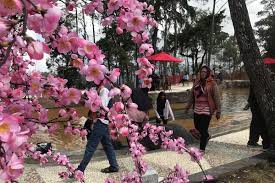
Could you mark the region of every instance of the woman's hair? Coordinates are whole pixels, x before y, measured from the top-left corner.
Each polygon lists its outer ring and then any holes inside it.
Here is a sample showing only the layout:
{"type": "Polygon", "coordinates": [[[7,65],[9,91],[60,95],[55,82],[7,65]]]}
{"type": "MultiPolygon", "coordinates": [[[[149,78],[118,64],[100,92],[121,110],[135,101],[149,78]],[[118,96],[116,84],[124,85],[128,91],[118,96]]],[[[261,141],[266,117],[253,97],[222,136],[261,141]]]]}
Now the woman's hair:
{"type": "Polygon", "coordinates": [[[164,96],[165,96],[165,100],[166,98],[166,93],[162,91],[162,92],[159,93],[157,99],[157,101],[162,100],[161,97],[164,96]]]}
{"type": "Polygon", "coordinates": [[[132,90],[132,92],[131,96],[132,102],[136,103],[138,106],[138,110],[146,112],[150,109],[151,106],[150,101],[148,94],[148,89],[146,89],[136,88],[132,90]]]}
{"type": "Polygon", "coordinates": [[[207,79],[210,75],[211,71],[209,67],[205,65],[201,67],[200,72],[203,68],[207,69],[207,79]]]}

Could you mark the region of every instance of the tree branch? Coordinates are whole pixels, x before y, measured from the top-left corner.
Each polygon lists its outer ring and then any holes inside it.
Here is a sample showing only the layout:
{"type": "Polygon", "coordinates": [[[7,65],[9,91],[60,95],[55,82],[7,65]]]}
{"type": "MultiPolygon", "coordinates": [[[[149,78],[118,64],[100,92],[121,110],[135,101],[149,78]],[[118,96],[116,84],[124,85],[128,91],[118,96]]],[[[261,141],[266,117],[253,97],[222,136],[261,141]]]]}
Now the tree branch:
{"type": "MultiPolygon", "coordinates": [[[[21,0],[21,1],[23,5],[23,13],[24,19],[23,24],[23,28],[22,32],[18,35],[21,36],[25,36],[27,28],[27,20],[28,14],[27,12],[25,0],[21,0]]],[[[14,44],[16,41],[16,37],[14,36],[12,41],[8,47],[7,50],[6,54],[2,60],[0,62],[0,67],[2,67],[6,62],[9,57],[12,50],[12,48],[14,44]]]]}

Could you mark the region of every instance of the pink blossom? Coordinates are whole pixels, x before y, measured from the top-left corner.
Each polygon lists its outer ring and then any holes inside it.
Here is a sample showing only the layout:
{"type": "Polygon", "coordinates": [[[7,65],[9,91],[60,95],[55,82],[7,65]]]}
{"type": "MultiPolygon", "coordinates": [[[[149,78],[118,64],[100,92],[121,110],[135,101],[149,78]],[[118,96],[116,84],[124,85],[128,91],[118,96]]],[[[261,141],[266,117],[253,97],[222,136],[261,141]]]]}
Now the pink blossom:
{"type": "Polygon", "coordinates": [[[60,109],[59,112],[59,116],[63,117],[67,117],[68,115],[66,110],[64,109],[60,109]]]}
{"type": "MultiPolygon", "coordinates": [[[[23,47],[26,47],[25,41],[23,39],[21,36],[16,36],[16,43],[19,48],[23,48],[23,47]]],[[[0,33],[1,34],[1,33],[0,33]]],[[[1,35],[0,36],[1,36],[1,35]]]]}
{"type": "Polygon", "coordinates": [[[65,134],[72,134],[73,132],[72,126],[67,126],[64,131],[65,134]]]}
{"type": "Polygon", "coordinates": [[[2,141],[6,143],[3,144],[3,146],[6,152],[8,151],[19,152],[23,152],[24,147],[21,147],[26,144],[28,139],[27,132],[28,134],[29,130],[25,130],[27,131],[14,133],[9,133],[9,135],[7,136],[3,136],[2,141]]]}
{"type": "Polygon", "coordinates": [[[80,131],[80,135],[81,137],[85,137],[88,133],[87,130],[84,129],[80,131]]]}
{"type": "Polygon", "coordinates": [[[17,14],[22,12],[22,4],[20,0],[0,0],[0,15],[4,17],[4,16],[8,16],[17,14]]]}
{"type": "Polygon", "coordinates": [[[3,37],[7,35],[10,28],[9,28],[8,24],[8,20],[1,18],[0,19],[0,37],[3,37]]]}
{"type": "Polygon", "coordinates": [[[132,94],[132,90],[127,86],[123,84],[121,87],[121,95],[124,99],[128,99],[131,95],[132,94]]]}
{"type": "Polygon", "coordinates": [[[83,43],[83,47],[78,48],[78,53],[82,55],[84,54],[85,55],[90,59],[93,59],[92,63],[102,64],[105,57],[95,43],[87,42],[89,41],[84,41],[83,43]]]}
{"type": "Polygon", "coordinates": [[[173,173],[170,173],[167,179],[167,182],[170,183],[188,183],[189,181],[188,176],[188,172],[187,172],[184,170],[178,165],[176,165],[173,170],[173,173]]]}
{"type": "Polygon", "coordinates": [[[95,90],[91,89],[88,91],[86,91],[86,93],[88,98],[89,99],[85,101],[85,106],[89,108],[92,112],[96,112],[99,108],[101,106],[101,102],[102,103],[100,98],[95,90]]]}
{"type": "Polygon", "coordinates": [[[127,25],[126,29],[129,31],[134,32],[139,32],[144,30],[147,19],[141,15],[136,14],[132,13],[126,13],[125,16],[125,20],[124,20],[127,25]]]}
{"type": "Polygon", "coordinates": [[[142,88],[151,88],[152,78],[144,78],[142,85],[142,88]]]}
{"type": "Polygon", "coordinates": [[[124,106],[122,102],[116,102],[113,106],[113,107],[117,113],[120,113],[124,108],[124,106]]]}
{"type": "Polygon", "coordinates": [[[29,94],[34,95],[40,95],[42,91],[41,87],[41,83],[40,80],[36,79],[32,79],[34,80],[31,80],[29,84],[30,84],[30,90],[29,94]]]}
{"type": "Polygon", "coordinates": [[[74,178],[78,181],[83,181],[84,179],[84,175],[82,171],[78,170],[74,172],[74,178]]]}
{"type": "Polygon", "coordinates": [[[80,130],[78,128],[74,128],[76,129],[73,129],[72,133],[73,131],[73,135],[80,135],[80,130]]]}
{"type": "Polygon", "coordinates": [[[119,132],[120,132],[121,135],[125,137],[128,136],[129,132],[127,127],[122,127],[119,132]]]}
{"type": "Polygon", "coordinates": [[[93,63],[90,63],[88,67],[86,68],[84,68],[84,73],[86,76],[86,80],[89,81],[93,81],[97,84],[98,84],[104,79],[104,75],[106,71],[107,70],[105,66],[93,63]]]}
{"type": "Polygon", "coordinates": [[[154,13],[154,7],[151,5],[147,8],[150,13],[154,13]]]}
{"type": "Polygon", "coordinates": [[[69,1],[66,6],[66,10],[69,11],[73,11],[75,9],[76,5],[74,1],[69,1]]]}
{"type": "Polygon", "coordinates": [[[123,34],[123,29],[121,27],[117,27],[116,29],[116,33],[119,35],[123,34]]]}
{"type": "Polygon", "coordinates": [[[61,179],[65,179],[65,180],[69,178],[69,173],[67,172],[59,172],[58,174],[61,179]]]}
{"type": "MultiPolygon", "coordinates": [[[[68,35],[68,31],[69,31],[67,27],[63,25],[61,26],[60,26],[58,34],[60,37],[67,35],[68,35]]],[[[71,57],[72,59],[72,54],[71,57]]]]}
{"type": "Polygon", "coordinates": [[[6,138],[8,137],[10,133],[15,133],[20,131],[19,120],[17,117],[10,115],[1,115],[0,118],[0,139],[3,140],[1,139],[6,138]]]}
{"type": "Polygon", "coordinates": [[[158,23],[152,18],[149,18],[148,20],[148,24],[152,26],[153,27],[157,28],[158,27],[158,23]]]}
{"type": "Polygon", "coordinates": [[[39,119],[40,123],[46,123],[48,120],[48,109],[42,108],[39,113],[39,119]]]}
{"type": "Polygon", "coordinates": [[[0,175],[1,179],[3,179],[5,181],[9,181],[17,179],[21,174],[22,176],[24,166],[23,165],[23,159],[18,157],[17,155],[13,153],[6,166],[4,166],[4,168],[0,175]]]}
{"type": "Polygon", "coordinates": [[[64,37],[61,37],[58,41],[57,49],[59,53],[66,53],[70,51],[72,47],[70,42],[67,36],[62,36],[64,37]]]}
{"type": "Polygon", "coordinates": [[[134,103],[128,103],[127,107],[130,108],[137,109],[138,107],[138,105],[134,103]]]}
{"type": "Polygon", "coordinates": [[[119,68],[115,68],[110,72],[109,79],[114,83],[115,83],[120,75],[120,69],[119,68]]]}
{"type": "Polygon", "coordinates": [[[70,88],[66,90],[63,95],[63,101],[64,101],[66,105],[68,105],[73,102],[73,103],[78,104],[81,98],[81,91],[74,88],[70,88]]]}
{"type": "Polygon", "coordinates": [[[103,19],[101,23],[103,27],[104,26],[105,27],[111,25],[111,24],[114,20],[115,19],[111,16],[108,16],[110,17],[105,17],[107,18],[103,19]]]}
{"type": "Polygon", "coordinates": [[[202,179],[202,180],[206,181],[209,180],[207,181],[214,180],[214,177],[211,175],[205,175],[207,176],[203,176],[202,179]]]}
{"type": "Polygon", "coordinates": [[[84,65],[83,60],[80,59],[80,58],[76,58],[78,59],[74,59],[72,62],[72,65],[77,68],[82,69],[84,65]]]}
{"type": "Polygon", "coordinates": [[[90,42],[87,42],[84,46],[83,48],[85,52],[85,54],[89,55],[92,54],[93,54],[93,53],[97,48],[95,44],[90,42]]]}
{"type": "Polygon", "coordinates": [[[31,59],[39,60],[43,59],[44,55],[43,44],[41,42],[37,41],[33,41],[30,43],[29,44],[27,48],[27,52],[29,55],[31,59]]]}
{"type": "Polygon", "coordinates": [[[104,183],[114,183],[116,182],[112,179],[110,178],[106,178],[108,179],[105,179],[104,183]]]}
{"type": "Polygon", "coordinates": [[[121,91],[119,88],[113,88],[109,91],[108,96],[112,98],[117,95],[120,95],[121,91]]]}
{"type": "Polygon", "coordinates": [[[45,164],[48,163],[47,155],[45,154],[41,154],[39,158],[40,167],[41,166],[45,164]]]}
{"type": "Polygon", "coordinates": [[[59,124],[52,124],[48,130],[49,133],[52,134],[56,133],[56,131],[59,127],[59,124]]]}
{"type": "Polygon", "coordinates": [[[150,67],[151,63],[149,62],[147,58],[141,57],[143,58],[138,58],[137,61],[140,67],[145,67],[143,66],[147,67],[150,67]]]}
{"type": "Polygon", "coordinates": [[[77,111],[75,109],[71,108],[69,111],[69,113],[70,117],[74,120],[78,120],[79,119],[77,111]]]}
{"type": "Polygon", "coordinates": [[[143,79],[147,77],[148,77],[149,73],[148,75],[147,69],[143,68],[140,69],[134,73],[138,76],[139,79],[143,79]]]}
{"type": "Polygon", "coordinates": [[[71,54],[71,58],[74,59],[78,59],[78,55],[76,54],[71,54]]]}
{"type": "Polygon", "coordinates": [[[119,9],[119,7],[123,4],[121,2],[123,1],[115,0],[110,0],[108,3],[108,8],[107,13],[110,14],[111,14],[115,11],[119,9]]]}
{"type": "Polygon", "coordinates": [[[191,156],[193,158],[191,160],[195,161],[199,161],[202,160],[203,156],[203,155],[200,151],[199,149],[192,147],[191,147],[188,152],[191,156]]]}
{"type": "Polygon", "coordinates": [[[15,99],[22,99],[25,95],[22,88],[18,88],[11,91],[12,98],[13,97],[15,99]]]}
{"type": "Polygon", "coordinates": [[[32,14],[34,15],[29,15],[27,21],[28,28],[38,33],[39,33],[42,31],[40,30],[43,25],[43,18],[41,14],[32,14]]]}
{"type": "Polygon", "coordinates": [[[43,25],[45,32],[50,33],[54,31],[57,27],[60,19],[62,15],[62,14],[61,10],[56,7],[52,7],[54,8],[50,8],[46,11],[48,12],[44,15],[44,18],[43,25]]]}

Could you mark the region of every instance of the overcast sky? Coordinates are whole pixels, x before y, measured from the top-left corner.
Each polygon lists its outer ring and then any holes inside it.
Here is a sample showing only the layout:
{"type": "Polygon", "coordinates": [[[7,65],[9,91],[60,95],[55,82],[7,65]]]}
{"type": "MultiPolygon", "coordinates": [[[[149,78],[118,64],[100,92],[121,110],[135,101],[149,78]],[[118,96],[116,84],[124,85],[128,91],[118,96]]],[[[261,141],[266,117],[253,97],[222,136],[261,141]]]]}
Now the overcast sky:
{"type": "MultiPolygon", "coordinates": [[[[223,31],[228,33],[232,36],[234,34],[234,30],[232,22],[230,17],[230,13],[228,5],[227,0],[217,0],[216,7],[216,12],[223,9],[226,9],[225,13],[226,17],[223,23],[223,31]]],[[[261,0],[247,0],[247,6],[252,26],[254,26],[255,22],[260,19],[257,15],[257,12],[263,9],[263,7],[260,3],[261,0]]],[[[195,0],[190,0],[190,5],[194,6],[200,9],[212,11],[213,4],[213,0],[209,0],[209,2],[204,4],[195,0]]],[[[47,70],[45,59],[37,61],[36,65],[30,70],[38,70],[42,72],[46,72],[47,70]]],[[[101,38],[100,37],[101,33],[100,32],[100,27],[99,25],[96,29],[96,37],[97,37],[96,41],[101,38]]],[[[91,27],[92,26],[87,23],[87,31],[90,37],[91,40],[92,38],[92,34],[91,27]]]]}
{"type": "MultiPolygon", "coordinates": [[[[225,9],[226,10],[225,13],[226,17],[223,23],[223,30],[231,35],[235,34],[234,33],[234,30],[230,15],[230,13],[228,5],[227,0],[216,0],[216,14],[217,12],[217,11],[225,9]]],[[[257,15],[258,11],[262,10],[263,8],[263,7],[260,3],[261,0],[247,0],[247,7],[249,12],[250,20],[253,27],[255,23],[259,18],[257,15]]],[[[203,5],[204,4],[195,0],[191,0],[190,3],[191,5],[202,9],[211,11],[212,13],[213,4],[213,0],[209,0],[209,2],[203,5]]]]}

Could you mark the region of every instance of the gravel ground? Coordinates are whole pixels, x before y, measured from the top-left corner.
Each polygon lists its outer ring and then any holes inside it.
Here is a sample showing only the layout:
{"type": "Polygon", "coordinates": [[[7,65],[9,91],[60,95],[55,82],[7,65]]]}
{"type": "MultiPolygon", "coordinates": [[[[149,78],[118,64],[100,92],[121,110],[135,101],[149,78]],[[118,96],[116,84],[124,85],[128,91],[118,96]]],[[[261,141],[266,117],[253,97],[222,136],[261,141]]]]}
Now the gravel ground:
{"type": "MultiPolygon", "coordinates": [[[[262,152],[258,149],[251,149],[246,147],[246,143],[248,138],[248,130],[242,130],[244,131],[229,134],[211,139],[207,147],[205,158],[202,162],[203,167],[205,170],[210,168],[215,167],[232,162],[255,155],[262,152]]],[[[170,170],[175,164],[179,164],[186,170],[190,173],[200,172],[200,170],[197,164],[190,161],[190,157],[186,154],[182,155],[172,152],[164,151],[154,151],[150,152],[144,156],[144,160],[159,173],[159,176],[162,177],[167,176],[170,170]]],[[[100,169],[104,168],[108,166],[108,162],[106,159],[102,160],[92,160],[88,167],[85,173],[85,177],[87,178],[86,182],[98,183],[102,183],[108,176],[115,179],[119,182],[120,177],[125,173],[133,170],[134,166],[132,161],[128,154],[119,158],[118,159],[121,171],[119,173],[109,174],[108,175],[100,173],[100,169]]],[[[58,183],[65,182],[58,178],[57,173],[65,170],[63,167],[55,166],[38,167],[38,165],[32,164],[33,165],[27,164],[24,174],[19,181],[21,183],[58,183]]],[[[79,163],[74,161],[76,167],[79,163]]],[[[271,173],[266,175],[267,176],[271,175],[271,173]]]]}
{"type": "Polygon", "coordinates": [[[252,167],[246,168],[230,174],[225,175],[225,176],[220,178],[220,182],[219,180],[218,183],[274,183],[275,181],[275,167],[267,164],[261,164],[254,167],[252,167]]]}

